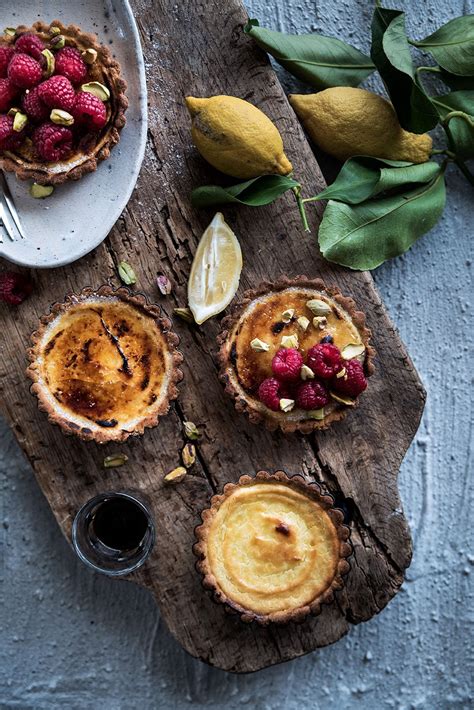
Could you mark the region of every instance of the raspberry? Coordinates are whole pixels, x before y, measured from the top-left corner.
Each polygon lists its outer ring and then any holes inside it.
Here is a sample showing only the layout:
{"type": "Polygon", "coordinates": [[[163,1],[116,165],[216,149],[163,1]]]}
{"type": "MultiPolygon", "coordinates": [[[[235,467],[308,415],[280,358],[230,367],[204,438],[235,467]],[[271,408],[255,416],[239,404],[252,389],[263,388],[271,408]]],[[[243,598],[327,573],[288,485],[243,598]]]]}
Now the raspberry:
{"type": "Polygon", "coordinates": [[[13,305],[18,305],[30,295],[33,289],[33,285],[29,279],[29,278],[22,274],[9,271],[7,271],[0,274],[0,300],[13,305]]]}
{"type": "Polygon", "coordinates": [[[79,91],[77,95],[73,106],[71,112],[74,118],[77,123],[85,126],[88,130],[97,131],[105,126],[107,119],[106,109],[104,103],[94,95],[87,92],[79,91]]]}
{"type": "Polygon", "coordinates": [[[43,64],[44,58],[41,52],[45,49],[45,45],[38,36],[30,33],[26,33],[18,38],[15,44],[15,51],[24,53],[35,59],[38,63],[43,64]]]}
{"type": "Polygon", "coordinates": [[[55,57],[55,73],[64,76],[70,80],[72,84],[79,84],[84,81],[87,74],[87,67],[81,56],[80,52],[76,49],[71,47],[65,47],[58,52],[55,57]]]}
{"type": "Polygon", "coordinates": [[[7,78],[7,73],[8,65],[14,53],[13,47],[6,45],[0,47],[0,78],[7,78]]]}
{"type": "Polygon", "coordinates": [[[343,365],[339,349],[333,345],[328,343],[326,344],[317,344],[308,350],[306,364],[312,369],[316,376],[325,379],[331,378],[341,370],[343,365]]]}
{"type": "Polygon", "coordinates": [[[13,130],[13,123],[14,119],[13,116],[1,115],[0,118],[0,151],[5,150],[13,150],[19,147],[23,142],[25,135],[24,130],[17,132],[13,130]]]}
{"type": "Polygon", "coordinates": [[[301,383],[297,391],[296,398],[296,402],[297,406],[305,410],[317,410],[322,408],[329,402],[329,397],[327,389],[321,382],[315,380],[301,383]]]}
{"type": "Polygon", "coordinates": [[[0,113],[8,111],[12,106],[18,93],[18,88],[12,84],[8,79],[2,78],[0,81],[0,113]]]}
{"type": "Polygon", "coordinates": [[[363,367],[358,360],[353,359],[345,363],[346,373],[344,377],[338,378],[334,378],[331,383],[331,387],[335,392],[355,398],[365,390],[367,386],[367,380],[364,374],[363,367]]]}
{"type": "Polygon", "coordinates": [[[272,370],[275,376],[283,380],[294,381],[299,379],[301,368],[303,364],[303,356],[294,348],[281,348],[272,359],[272,370]]]}
{"type": "Polygon", "coordinates": [[[277,379],[272,377],[264,380],[260,385],[258,391],[258,396],[260,401],[271,410],[276,411],[280,410],[280,398],[284,396],[285,392],[282,392],[282,384],[277,379]]]}
{"type": "Polygon", "coordinates": [[[8,67],[8,77],[12,83],[21,88],[31,88],[39,83],[42,77],[42,69],[39,63],[27,54],[23,53],[17,53],[12,58],[8,67]]]}
{"type": "Polygon", "coordinates": [[[47,120],[50,114],[50,110],[41,100],[39,94],[39,87],[35,87],[32,89],[26,91],[22,98],[22,108],[31,120],[38,122],[42,122],[47,120]]]}
{"type": "Polygon", "coordinates": [[[42,159],[48,162],[56,162],[66,158],[70,153],[72,149],[72,141],[73,137],[72,133],[68,128],[51,123],[45,123],[36,129],[33,135],[33,141],[37,151],[42,159]]]}
{"type": "Polygon", "coordinates": [[[53,76],[40,84],[38,88],[41,100],[49,107],[63,110],[70,111],[74,103],[75,97],[74,89],[70,81],[65,77],[59,76],[53,76]]]}

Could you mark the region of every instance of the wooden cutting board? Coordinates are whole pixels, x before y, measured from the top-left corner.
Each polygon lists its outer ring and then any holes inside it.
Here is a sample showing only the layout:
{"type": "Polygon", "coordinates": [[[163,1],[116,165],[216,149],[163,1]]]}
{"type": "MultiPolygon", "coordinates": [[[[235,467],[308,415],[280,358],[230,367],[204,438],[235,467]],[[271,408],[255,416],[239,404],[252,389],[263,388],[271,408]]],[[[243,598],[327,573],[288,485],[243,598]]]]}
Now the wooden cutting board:
{"type": "Polygon", "coordinates": [[[217,318],[196,329],[176,321],[185,360],[180,399],[159,427],[124,445],[97,446],[66,437],[39,412],[24,374],[29,337],[41,315],[66,293],[109,281],[118,285],[116,264],[123,259],[133,265],[138,277],[137,288],[162,305],[169,316],[175,306],[185,306],[187,277],[196,245],[212,214],[191,208],[189,196],[193,187],[221,179],[201,159],[191,143],[189,120],[183,101],[185,95],[233,94],[256,104],[276,122],[283,136],[286,150],[307,196],[318,193],[325,183],[305,137],[264,54],[241,31],[247,15],[239,0],[176,3],[172,0],[134,0],[134,9],[140,28],[148,74],[150,121],[147,154],[134,196],[105,243],[92,254],[70,267],[33,274],[35,294],[18,309],[0,306],[2,333],[0,371],[1,409],[26,454],[64,534],[69,539],[73,517],[80,506],[93,495],[111,489],[140,490],[151,502],[157,526],[157,544],[146,566],[129,578],[151,590],[173,635],[189,653],[217,667],[236,672],[251,671],[296,657],[338,640],[354,625],[377,614],[398,591],[411,557],[411,540],[396,486],[399,465],[417,429],[424,403],[424,390],[368,273],[355,273],[325,262],[318,253],[316,234],[323,206],[310,207],[311,236],[303,232],[292,196],[285,196],[267,208],[225,208],[225,215],[240,239],[245,258],[240,291],[282,274],[320,276],[354,298],[367,315],[377,353],[376,372],[358,410],[326,432],[310,437],[274,435],[249,424],[246,418],[236,413],[217,380],[216,351],[217,318]],[[323,482],[350,511],[354,553],[346,586],[334,603],[303,624],[269,628],[245,625],[213,603],[202,589],[192,556],[193,531],[213,492],[242,475],[261,469],[282,469],[323,482]],[[183,443],[182,420],[193,420],[202,429],[198,461],[183,483],[170,488],[162,485],[163,475],[176,466],[183,443]],[[103,470],[103,457],[120,449],[130,457],[127,466],[103,470]],[[171,296],[161,298],[154,283],[157,272],[165,272],[174,284],[171,296]]]}

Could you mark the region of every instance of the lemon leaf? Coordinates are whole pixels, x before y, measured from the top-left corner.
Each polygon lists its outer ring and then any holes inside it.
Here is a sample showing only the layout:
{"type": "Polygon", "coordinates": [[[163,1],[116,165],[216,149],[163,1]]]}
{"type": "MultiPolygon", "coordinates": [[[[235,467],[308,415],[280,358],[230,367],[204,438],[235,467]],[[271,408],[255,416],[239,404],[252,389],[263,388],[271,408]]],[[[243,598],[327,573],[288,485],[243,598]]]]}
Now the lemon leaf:
{"type": "Polygon", "coordinates": [[[445,120],[448,116],[449,122],[449,131],[451,136],[452,148],[459,157],[466,159],[474,157],[474,90],[470,91],[455,91],[443,96],[437,96],[432,99],[438,109],[440,116],[445,120]],[[457,114],[449,118],[449,115],[454,112],[457,114]]]}
{"type": "Polygon", "coordinates": [[[466,76],[474,76],[474,65],[473,61],[474,51],[474,14],[458,17],[448,22],[426,38],[420,41],[410,40],[411,44],[422,49],[430,52],[441,67],[452,74],[466,76]]]}
{"type": "Polygon", "coordinates": [[[194,207],[208,207],[230,203],[236,203],[255,207],[266,205],[272,202],[289,189],[300,186],[298,182],[286,176],[268,175],[259,177],[238,184],[226,187],[211,185],[199,187],[192,191],[191,200],[194,207]]]}

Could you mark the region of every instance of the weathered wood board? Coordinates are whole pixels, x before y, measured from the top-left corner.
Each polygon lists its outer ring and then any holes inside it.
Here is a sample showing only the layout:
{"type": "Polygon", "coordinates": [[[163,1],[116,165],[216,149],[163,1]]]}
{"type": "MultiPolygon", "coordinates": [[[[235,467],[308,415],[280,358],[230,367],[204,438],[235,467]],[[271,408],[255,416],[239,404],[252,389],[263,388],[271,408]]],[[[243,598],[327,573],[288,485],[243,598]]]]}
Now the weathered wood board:
{"type": "Polygon", "coordinates": [[[298,656],[338,640],[353,624],[367,620],[380,611],[399,589],[411,557],[411,540],[396,486],[399,465],[417,429],[424,402],[424,390],[368,274],[352,272],[327,263],[319,256],[315,235],[323,207],[316,206],[310,216],[313,235],[303,233],[295,203],[289,195],[268,208],[225,209],[225,215],[239,237],[245,258],[240,290],[281,274],[320,276],[354,298],[367,315],[377,353],[376,372],[358,410],[331,429],[314,437],[284,437],[253,426],[235,410],[217,380],[215,339],[219,326],[217,318],[196,329],[176,321],[185,359],[180,398],[159,427],[121,447],[130,458],[126,467],[103,470],[103,456],[117,451],[117,445],[99,446],[67,438],[39,412],[24,374],[29,336],[41,315],[66,293],[109,281],[117,285],[116,264],[123,259],[132,264],[138,276],[138,288],[161,305],[169,316],[176,305],[185,306],[187,276],[195,247],[213,213],[193,210],[188,199],[192,187],[220,179],[193,149],[183,97],[188,94],[204,96],[220,93],[234,94],[257,104],[275,121],[283,135],[286,151],[308,196],[321,190],[324,182],[314,156],[266,58],[241,31],[247,15],[238,0],[177,3],[166,0],[135,0],[134,8],[141,32],[148,74],[150,121],[147,155],[134,196],[106,242],[93,253],[70,267],[34,274],[35,294],[15,311],[1,305],[0,405],[26,455],[65,535],[69,537],[73,518],[80,505],[93,495],[111,489],[140,490],[151,502],[157,526],[157,544],[146,566],[129,578],[153,591],[169,629],[187,651],[212,665],[235,672],[251,671],[298,656]],[[191,549],[194,528],[213,491],[229,481],[262,468],[282,469],[324,482],[339,500],[349,499],[354,552],[345,588],[321,615],[296,626],[264,628],[243,624],[211,601],[200,585],[191,549]],[[183,483],[171,488],[162,485],[163,475],[176,465],[184,441],[181,423],[185,418],[196,422],[203,431],[198,462],[183,483]],[[161,299],[155,285],[156,272],[166,272],[173,284],[173,294],[161,299]]]}

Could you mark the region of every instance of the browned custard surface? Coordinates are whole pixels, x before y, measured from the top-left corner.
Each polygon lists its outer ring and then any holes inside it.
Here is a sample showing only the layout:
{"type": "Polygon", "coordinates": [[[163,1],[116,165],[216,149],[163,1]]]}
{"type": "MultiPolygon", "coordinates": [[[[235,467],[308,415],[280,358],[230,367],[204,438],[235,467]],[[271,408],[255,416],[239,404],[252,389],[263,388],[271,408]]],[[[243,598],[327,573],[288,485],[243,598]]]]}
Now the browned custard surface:
{"type": "Polygon", "coordinates": [[[109,427],[131,423],[144,417],[166,388],[166,380],[171,367],[165,338],[153,318],[128,303],[117,300],[78,303],[54,321],[45,334],[42,353],[42,375],[47,388],[64,409],[94,422],[100,426],[109,427]]]}

